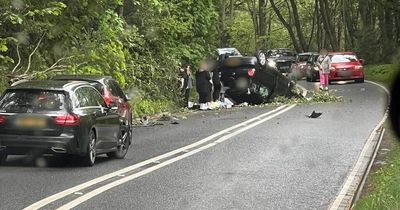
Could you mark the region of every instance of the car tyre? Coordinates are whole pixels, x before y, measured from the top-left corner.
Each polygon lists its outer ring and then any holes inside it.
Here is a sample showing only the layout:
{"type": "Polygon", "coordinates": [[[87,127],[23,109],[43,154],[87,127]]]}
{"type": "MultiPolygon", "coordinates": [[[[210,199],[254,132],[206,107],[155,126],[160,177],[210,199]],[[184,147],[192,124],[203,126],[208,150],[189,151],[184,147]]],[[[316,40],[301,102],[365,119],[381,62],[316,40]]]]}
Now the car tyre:
{"type": "Polygon", "coordinates": [[[86,154],[83,156],[82,160],[82,164],[85,166],[93,166],[95,162],[96,158],[96,136],[94,131],[92,129],[89,133],[88,138],[88,142],[86,154]]]}
{"type": "Polygon", "coordinates": [[[131,128],[130,130],[128,127],[128,131],[122,131],[120,135],[120,138],[118,143],[117,150],[113,152],[107,153],[107,155],[109,158],[120,159],[124,159],[129,149],[130,144],[132,136],[131,128]]]}
{"type": "Polygon", "coordinates": [[[267,59],[265,53],[261,51],[258,51],[257,54],[257,59],[259,63],[262,67],[266,66],[267,62],[267,59]]]}
{"type": "Polygon", "coordinates": [[[3,151],[0,151],[0,165],[2,165],[6,162],[8,155],[5,150],[1,150],[3,151]]]}
{"type": "Polygon", "coordinates": [[[355,82],[358,83],[364,83],[365,81],[365,79],[363,78],[359,79],[356,79],[355,82]]]}

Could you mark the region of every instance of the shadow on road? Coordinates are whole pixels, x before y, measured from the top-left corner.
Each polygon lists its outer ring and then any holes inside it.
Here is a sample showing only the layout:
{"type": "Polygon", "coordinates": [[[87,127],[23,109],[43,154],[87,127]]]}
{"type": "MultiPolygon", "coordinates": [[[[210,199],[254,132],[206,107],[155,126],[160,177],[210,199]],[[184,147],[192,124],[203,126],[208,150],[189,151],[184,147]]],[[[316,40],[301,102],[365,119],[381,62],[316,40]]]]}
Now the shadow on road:
{"type": "MultiPolygon", "coordinates": [[[[29,167],[52,168],[68,168],[83,167],[80,162],[80,160],[78,157],[62,156],[34,156],[36,157],[28,156],[9,156],[6,162],[1,167],[29,167]]],[[[100,156],[96,158],[96,165],[104,164],[112,160],[105,156],[100,156]]]]}

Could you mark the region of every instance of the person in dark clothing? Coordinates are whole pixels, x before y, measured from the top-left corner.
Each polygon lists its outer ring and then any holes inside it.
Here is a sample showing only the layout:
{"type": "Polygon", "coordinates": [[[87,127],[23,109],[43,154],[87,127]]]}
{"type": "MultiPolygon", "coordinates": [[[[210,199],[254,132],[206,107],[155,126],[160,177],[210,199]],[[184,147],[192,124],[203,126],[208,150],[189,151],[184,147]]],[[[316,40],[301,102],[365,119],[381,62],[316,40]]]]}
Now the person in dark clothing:
{"type": "Polygon", "coordinates": [[[207,64],[203,63],[201,66],[200,70],[196,73],[196,88],[199,95],[199,99],[200,109],[202,110],[206,110],[211,109],[211,94],[212,86],[211,79],[212,79],[209,71],[207,71],[207,64]]]}
{"type": "Polygon", "coordinates": [[[193,86],[193,83],[191,75],[190,67],[189,65],[185,65],[182,72],[182,93],[184,97],[184,106],[186,109],[189,105],[187,104],[189,103],[190,91],[193,86]]]}
{"type": "Polygon", "coordinates": [[[213,72],[212,70],[212,75],[213,89],[213,101],[216,102],[220,100],[220,94],[222,86],[221,84],[220,77],[220,73],[218,68],[214,68],[213,72]]]}

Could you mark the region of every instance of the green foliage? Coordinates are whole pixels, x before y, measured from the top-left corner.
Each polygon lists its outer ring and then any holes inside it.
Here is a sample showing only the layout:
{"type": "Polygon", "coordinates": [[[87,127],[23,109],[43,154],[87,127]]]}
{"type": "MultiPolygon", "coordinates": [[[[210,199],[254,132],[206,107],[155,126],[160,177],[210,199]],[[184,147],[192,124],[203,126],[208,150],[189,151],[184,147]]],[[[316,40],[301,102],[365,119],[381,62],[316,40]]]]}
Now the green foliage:
{"type": "Polygon", "coordinates": [[[309,97],[304,97],[300,96],[289,98],[288,98],[281,96],[275,98],[273,102],[274,105],[291,104],[306,104],[325,103],[329,103],[342,102],[344,97],[338,96],[331,92],[319,91],[312,91],[314,92],[309,92],[309,97]]]}
{"type": "Polygon", "coordinates": [[[382,65],[372,65],[366,66],[365,73],[365,75],[366,79],[378,82],[380,82],[389,86],[393,83],[395,78],[400,71],[399,66],[396,64],[386,64],[382,65]]]}
{"type": "Polygon", "coordinates": [[[236,14],[233,19],[228,24],[227,29],[229,36],[229,44],[232,46],[236,47],[241,53],[245,54],[249,54],[251,55],[255,53],[255,36],[252,22],[251,17],[248,13],[247,11],[237,11],[236,14]]]}
{"type": "Polygon", "coordinates": [[[8,78],[13,80],[24,79],[44,79],[49,78],[56,74],[86,74],[109,75],[117,79],[125,89],[137,89],[143,94],[135,100],[136,107],[140,110],[136,114],[151,113],[165,108],[164,103],[179,102],[180,94],[177,77],[178,73],[179,63],[183,61],[196,64],[215,48],[217,36],[215,28],[217,18],[217,14],[212,0],[199,1],[193,0],[178,1],[138,0],[129,1],[115,0],[110,1],[98,0],[0,0],[0,5],[6,5],[0,8],[0,71],[8,78]],[[22,61],[17,65],[19,59],[18,50],[22,61]]]}
{"type": "Polygon", "coordinates": [[[173,110],[177,107],[169,102],[171,101],[160,100],[142,99],[144,100],[140,100],[133,102],[132,101],[133,113],[135,117],[137,117],[141,118],[142,117],[151,115],[164,112],[166,111],[173,110]]]}

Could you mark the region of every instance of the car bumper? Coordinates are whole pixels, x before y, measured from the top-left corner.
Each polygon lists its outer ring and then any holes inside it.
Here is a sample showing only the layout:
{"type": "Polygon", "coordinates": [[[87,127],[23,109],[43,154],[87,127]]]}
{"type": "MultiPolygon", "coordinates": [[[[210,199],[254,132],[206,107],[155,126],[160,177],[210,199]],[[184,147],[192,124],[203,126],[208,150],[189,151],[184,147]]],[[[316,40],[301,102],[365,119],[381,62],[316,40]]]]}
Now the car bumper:
{"type": "Polygon", "coordinates": [[[332,81],[340,81],[353,80],[362,79],[365,77],[363,76],[357,76],[345,77],[341,77],[335,76],[337,77],[330,77],[329,80],[332,81]]]}
{"type": "Polygon", "coordinates": [[[359,70],[353,70],[351,71],[331,71],[330,74],[330,78],[328,78],[332,81],[339,81],[352,80],[363,79],[364,77],[364,75],[363,71],[359,70]]]}
{"type": "Polygon", "coordinates": [[[14,155],[23,155],[29,153],[33,151],[38,151],[45,154],[80,154],[79,148],[76,140],[74,136],[69,136],[69,135],[54,137],[42,136],[4,135],[0,135],[0,148],[5,149],[7,154],[14,155]]]}

